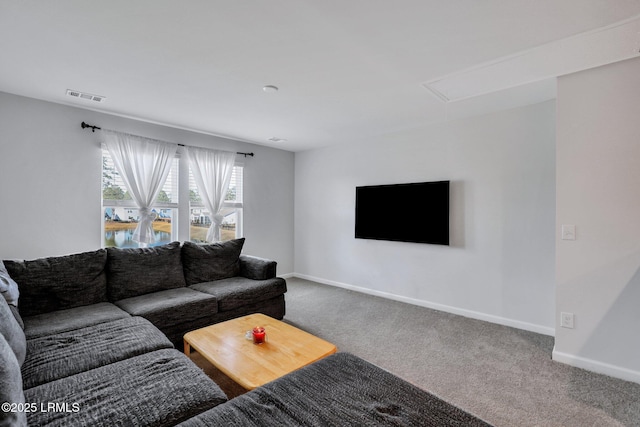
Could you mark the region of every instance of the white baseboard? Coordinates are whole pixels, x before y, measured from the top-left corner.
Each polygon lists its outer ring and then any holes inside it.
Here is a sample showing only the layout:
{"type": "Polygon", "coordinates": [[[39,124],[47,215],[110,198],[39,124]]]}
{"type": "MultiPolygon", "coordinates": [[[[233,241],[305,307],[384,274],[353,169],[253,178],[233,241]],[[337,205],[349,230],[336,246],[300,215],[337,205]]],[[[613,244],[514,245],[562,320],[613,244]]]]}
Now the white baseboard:
{"type": "Polygon", "coordinates": [[[320,283],[380,297],[450,313],[466,317],[489,322],[515,328],[550,336],[555,336],[555,329],[553,328],[487,314],[483,313],[440,304],[380,291],[373,290],[343,283],[328,280],[303,274],[292,273],[287,275],[289,277],[295,277],[320,283]]]}
{"type": "Polygon", "coordinates": [[[605,363],[590,359],[558,351],[554,348],[552,354],[552,359],[555,361],[579,368],[606,375],[620,379],[637,383],[640,383],[640,372],[605,363]]]}

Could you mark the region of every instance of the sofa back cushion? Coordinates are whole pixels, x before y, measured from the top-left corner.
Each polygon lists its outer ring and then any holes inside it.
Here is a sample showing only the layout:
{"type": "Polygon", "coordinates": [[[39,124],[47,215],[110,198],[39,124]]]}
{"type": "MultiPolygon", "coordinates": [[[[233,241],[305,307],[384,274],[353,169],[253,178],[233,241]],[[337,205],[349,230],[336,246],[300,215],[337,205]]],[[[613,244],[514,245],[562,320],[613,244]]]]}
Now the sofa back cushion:
{"type": "Polygon", "coordinates": [[[24,409],[25,398],[23,390],[23,384],[20,367],[13,351],[4,337],[0,333],[0,402],[4,404],[15,404],[15,407],[10,407],[5,410],[0,411],[0,425],[5,426],[27,426],[26,413],[24,409]],[[23,411],[14,411],[11,409],[20,409],[23,411]]]}
{"type": "Polygon", "coordinates": [[[182,266],[180,242],[173,242],[165,245],[147,248],[137,248],[131,249],[107,248],[108,256],[107,270],[108,282],[108,297],[112,302],[149,293],[186,286],[182,266]]]}
{"type": "Polygon", "coordinates": [[[24,363],[26,352],[26,339],[24,331],[4,298],[0,298],[0,334],[4,337],[14,353],[20,366],[24,363]]]}
{"type": "Polygon", "coordinates": [[[245,239],[241,238],[228,241],[209,244],[198,244],[190,242],[184,242],[182,249],[184,275],[188,286],[199,283],[213,281],[237,276],[240,272],[240,263],[239,259],[245,239]]]}
{"type": "Polygon", "coordinates": [[[106,250],[101,249],[96,251],[80,253],[71,255],[45,258],[28,261],[4,261],[7,271],[19,286],[20,296],[19,311],[22,316],[29,316],[107,301],[106,296],[106,286],[107,282],[105,270],[107,255],[106,250]]]}

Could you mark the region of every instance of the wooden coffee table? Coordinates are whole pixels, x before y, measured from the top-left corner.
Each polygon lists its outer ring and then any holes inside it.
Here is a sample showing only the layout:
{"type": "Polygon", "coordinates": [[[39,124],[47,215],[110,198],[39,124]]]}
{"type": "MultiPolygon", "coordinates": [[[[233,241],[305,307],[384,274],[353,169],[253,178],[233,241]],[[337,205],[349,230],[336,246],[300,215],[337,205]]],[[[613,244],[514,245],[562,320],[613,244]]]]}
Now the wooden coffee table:
{"type": "Polygon", "coordinates": [[[247,390],[251,390],[336,352],[336,346],[311,334],[283,322],[262,314],[253,314],[216,324],[184,334],[184,352],[188,356],[192,348],[225,374],[247,390]],[[267,338],[264,344],[256,344],[245,338],[245,333],[257,326],[264,326],[267,338]]]}

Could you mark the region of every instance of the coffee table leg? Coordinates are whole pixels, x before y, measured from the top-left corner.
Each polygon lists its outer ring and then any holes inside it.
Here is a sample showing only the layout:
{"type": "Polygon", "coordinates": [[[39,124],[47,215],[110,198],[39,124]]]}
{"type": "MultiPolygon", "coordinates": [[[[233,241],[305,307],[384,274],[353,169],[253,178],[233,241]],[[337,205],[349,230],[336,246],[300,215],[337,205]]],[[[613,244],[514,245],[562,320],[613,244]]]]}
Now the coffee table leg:
{"type": "Polygon", "coordinates": [[[185,339],[184,342],[184,353],[186,356],[190,356],[190,345],[185,339]]]}

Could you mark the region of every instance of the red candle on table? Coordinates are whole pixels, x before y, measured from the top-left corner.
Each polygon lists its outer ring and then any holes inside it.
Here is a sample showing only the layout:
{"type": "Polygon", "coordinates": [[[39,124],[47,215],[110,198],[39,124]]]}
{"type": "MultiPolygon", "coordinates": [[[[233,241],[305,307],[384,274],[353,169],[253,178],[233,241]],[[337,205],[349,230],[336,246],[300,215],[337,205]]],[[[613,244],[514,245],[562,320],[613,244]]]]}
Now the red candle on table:
{"type": "Polygon", "coordinates": [[[266,335],[265,328],[263,327],[257,326],[255,327],[254,327],[252,332],[253,336],[253,340],[254,344],[260,344],[264,343],[266,335]]]}

